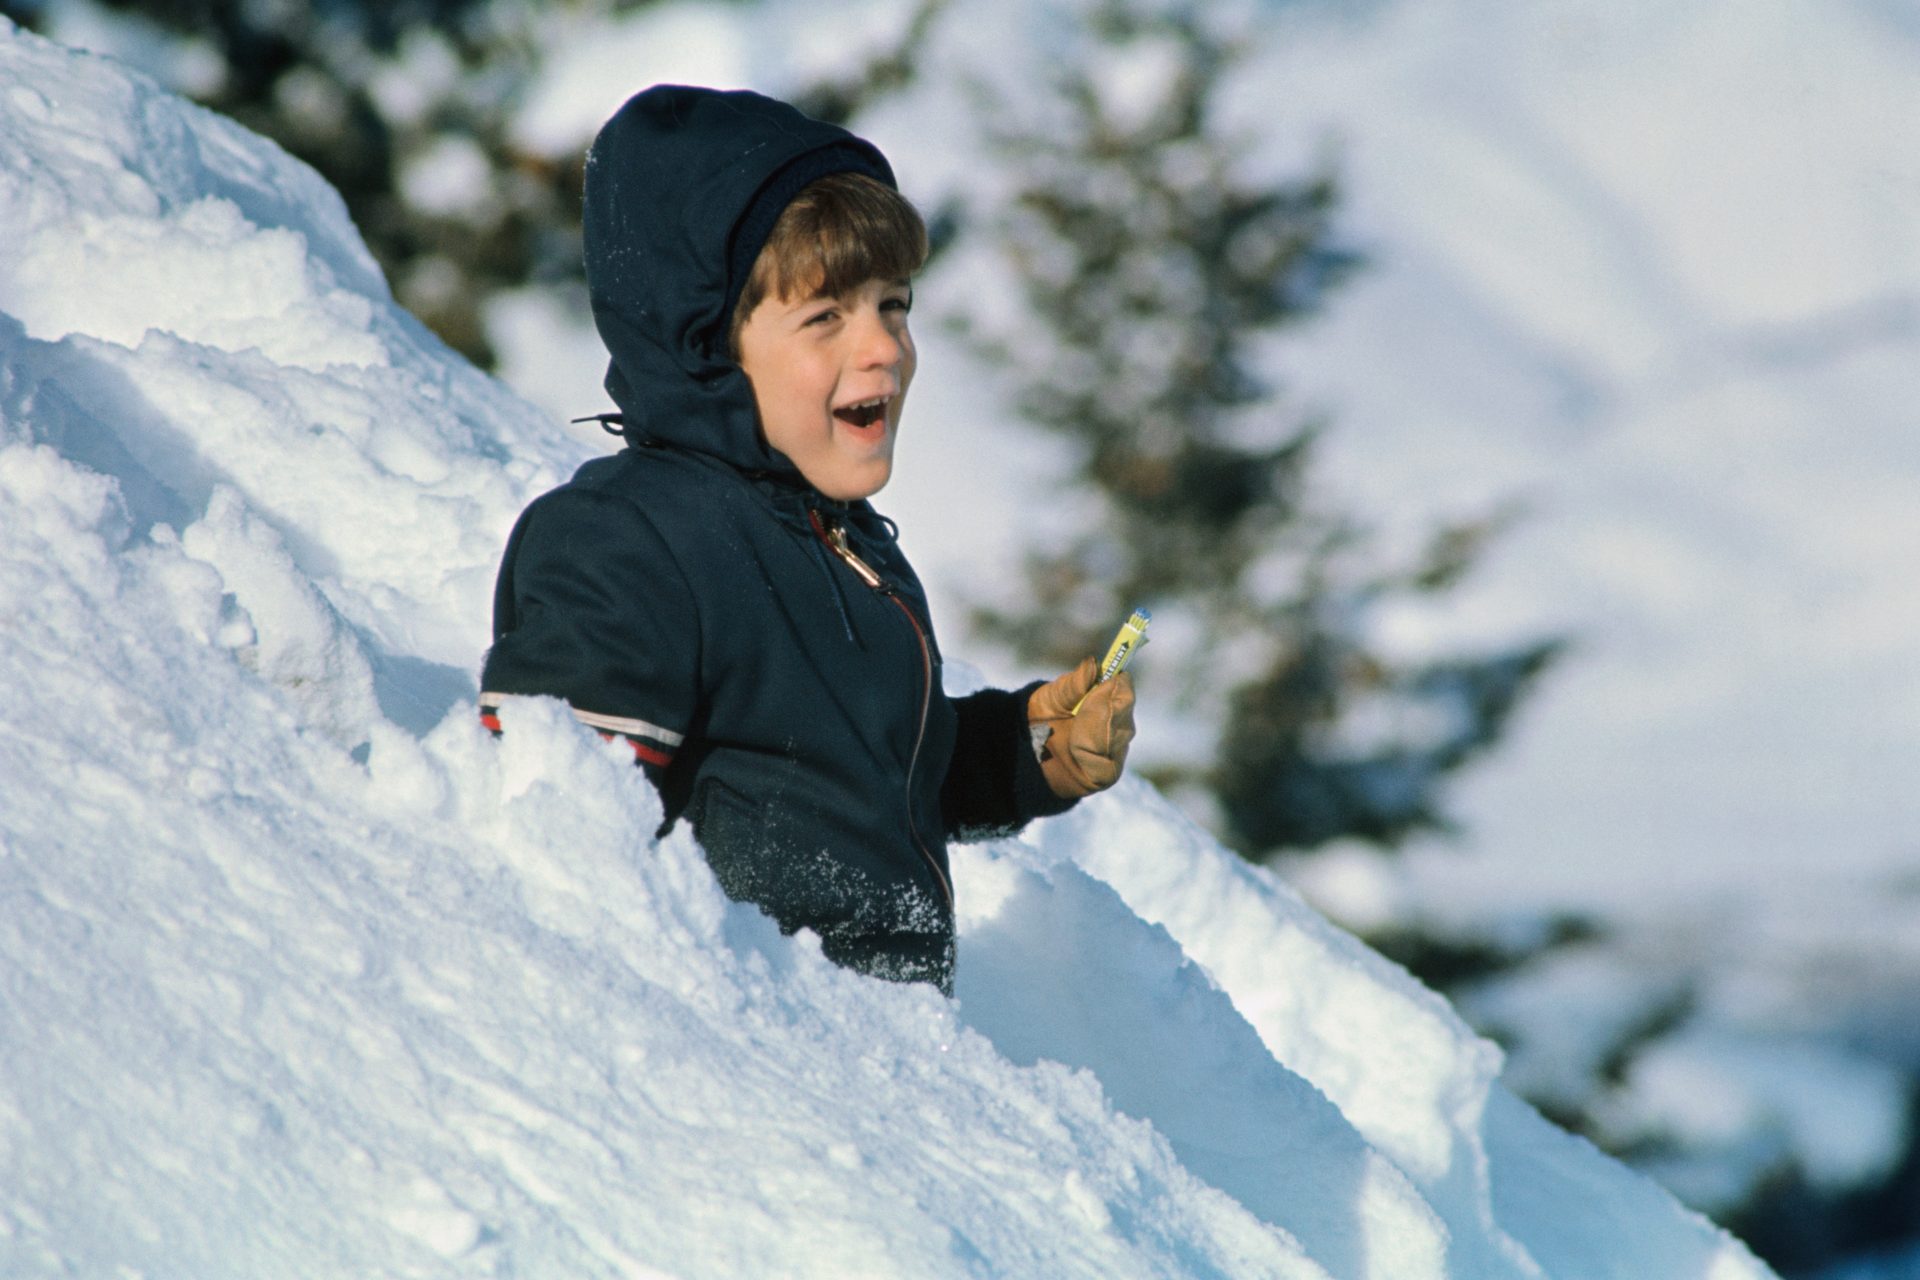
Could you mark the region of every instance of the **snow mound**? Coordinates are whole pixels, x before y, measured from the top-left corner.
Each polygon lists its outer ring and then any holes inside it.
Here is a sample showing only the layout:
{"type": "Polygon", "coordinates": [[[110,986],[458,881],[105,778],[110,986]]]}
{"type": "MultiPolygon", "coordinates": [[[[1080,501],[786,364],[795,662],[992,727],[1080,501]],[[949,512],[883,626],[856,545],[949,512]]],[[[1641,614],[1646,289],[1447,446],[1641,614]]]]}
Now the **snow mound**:
{"type": "Polygon", "coordinates": [[[1498,1057],[1443,1004],[1133,783],[1015,840],[957,853],[962,919],[959,1001],[850,975],[723,896],[684,833],[654,841],[659,803],[628,762],[548,701],[513,705],[497,742],[477,727],[473,698],[495,556],[519,506],[578,462],[580,448],[526,404],[452,355],[396,307],[332,190],[272,146],[103,60],[0,27],[0,649],[0,1271],[8,1275],[928,1275],[1749,1278],[1768,1274],[1742,1247],[1654,1186],[1543,1122],[1497,1083],[1498,1057]]]}

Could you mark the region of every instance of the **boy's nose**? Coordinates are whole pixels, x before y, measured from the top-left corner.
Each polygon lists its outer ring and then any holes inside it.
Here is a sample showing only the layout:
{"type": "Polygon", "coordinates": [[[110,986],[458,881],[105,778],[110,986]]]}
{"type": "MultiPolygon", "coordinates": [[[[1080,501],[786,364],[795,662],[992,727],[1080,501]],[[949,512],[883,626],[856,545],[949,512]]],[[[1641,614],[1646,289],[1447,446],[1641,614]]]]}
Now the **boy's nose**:
{"type": "Polygon", "coordinates": [[[891,368],[905,361],[907,340],[904,335],[894,331],[881,316],[876,315],[864,319],[860,327],[857,354],[860,368],[891,368]]]}

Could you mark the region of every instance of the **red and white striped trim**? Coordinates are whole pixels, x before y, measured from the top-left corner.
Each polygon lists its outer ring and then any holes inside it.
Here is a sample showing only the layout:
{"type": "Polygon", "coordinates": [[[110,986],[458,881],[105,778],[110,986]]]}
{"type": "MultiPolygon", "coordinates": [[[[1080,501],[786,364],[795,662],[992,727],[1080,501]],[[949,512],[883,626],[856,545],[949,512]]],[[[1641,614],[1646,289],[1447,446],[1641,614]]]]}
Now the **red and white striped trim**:
{"type": "MultiPolygon", "coordinates": [[[[620,735],[628,740],[639,759],[663,767],[671,763],[675,751],[684,741],[684,735],[638,718],[616,716],[569,707],[575,718],[607,735],[620,735]]],[[[508,699],[525,695],[483,692],[479,699],[482,724],[497,733],[500,727],[496,711],[499,705],[508,699]]]]}

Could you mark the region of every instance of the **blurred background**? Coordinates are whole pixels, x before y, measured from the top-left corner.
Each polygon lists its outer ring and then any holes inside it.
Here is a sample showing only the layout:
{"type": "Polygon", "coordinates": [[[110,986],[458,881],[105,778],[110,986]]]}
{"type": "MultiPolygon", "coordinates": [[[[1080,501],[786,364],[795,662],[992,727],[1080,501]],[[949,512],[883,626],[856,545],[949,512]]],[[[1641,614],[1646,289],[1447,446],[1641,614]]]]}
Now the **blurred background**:
{"type": "Polygon", "coordinates": [[[1003,682],[1051,672],[1098,648],[1134,604],[1155,611],[1154,641],[1136,666],[1144,724],[1136,764],[1225,840],[1438,988],[1509,1053],[1506,1080],[1538,1106],[1740,1233],[1787,1277],[1920,1278],[1920,583],[1920,6],[1909,0],[1218,0],[847,0],[144,0],[4,0],[0,13],[45,35],[110,54],[283,144],[335,184],[405,306],[572,431],[567,419],[609,408],[579,269],[578,209],[584,147],[627,94],[660,80],[762,89],[875,139],[931,222],[936,253],[916,292],[921,365],[894,483],[880,498],[928,584],[948,651],[1003,682]]]}

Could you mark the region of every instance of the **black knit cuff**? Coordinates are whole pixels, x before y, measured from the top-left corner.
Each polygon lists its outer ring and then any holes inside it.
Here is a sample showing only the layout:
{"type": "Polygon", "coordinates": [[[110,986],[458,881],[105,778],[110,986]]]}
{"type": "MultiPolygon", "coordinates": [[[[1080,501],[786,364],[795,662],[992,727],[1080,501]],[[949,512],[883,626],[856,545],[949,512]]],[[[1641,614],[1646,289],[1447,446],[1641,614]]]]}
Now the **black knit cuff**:
{"type": "Polygon", "coordinates": [[[1078,798],[1063,798],[1056,795],[1046,781],[1033,741],[1027,713],[1028,701],[1046,681],[1034,681],[1011,695],[1014,718],[1013,732],[1018,736],[1013,787],[1016,807],[1023,823],[1034,818],[1052,816],[1065,812],[1078,802],[1078,798]]]}
{"type": "Polygon", "coordinates": [[[992,839],[1013,834],[1032,819],[1064,812],[1074,801],[1059,799],[1048,787],[1032,743],[1026,709],[1037,682],[1017,691],[988,689],[952,701],[958,722],[954,755],[942,788],[942,806],[949,837],[961,841],[992,839]]]}

